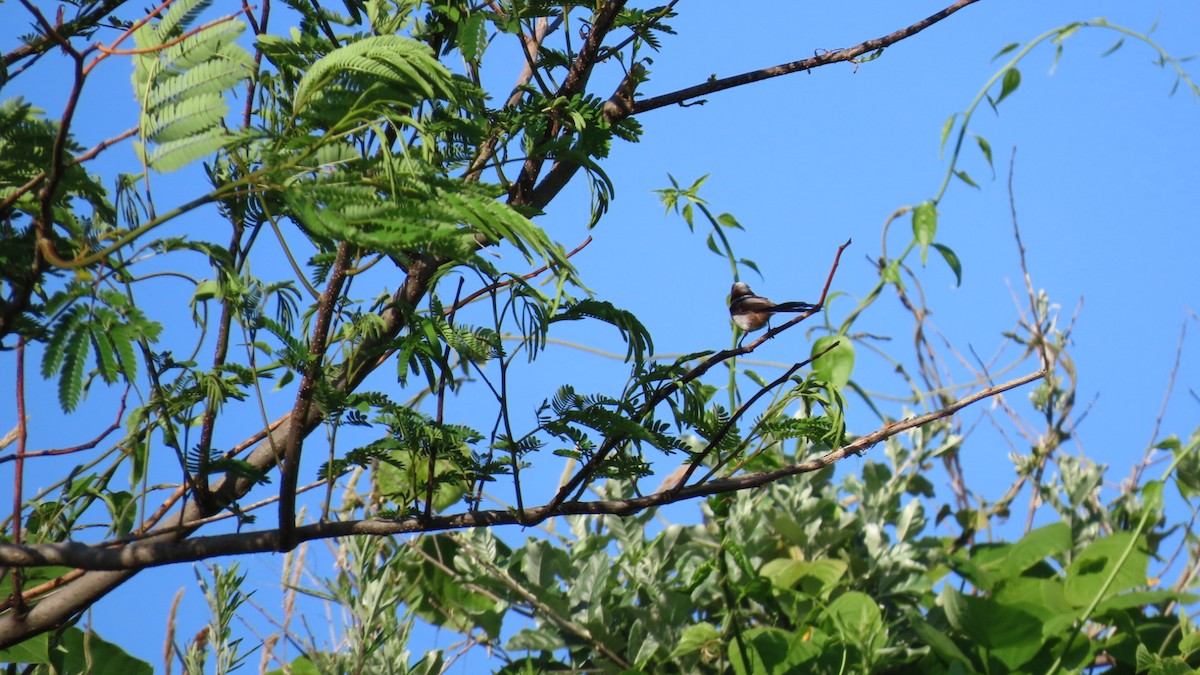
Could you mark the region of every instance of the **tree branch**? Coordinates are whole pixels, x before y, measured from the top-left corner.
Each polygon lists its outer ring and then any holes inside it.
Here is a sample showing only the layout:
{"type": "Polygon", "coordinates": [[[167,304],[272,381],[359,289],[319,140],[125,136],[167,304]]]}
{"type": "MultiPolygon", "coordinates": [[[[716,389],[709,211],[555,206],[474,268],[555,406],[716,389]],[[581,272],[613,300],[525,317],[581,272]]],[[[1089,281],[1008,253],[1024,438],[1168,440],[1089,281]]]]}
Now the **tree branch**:
{"type": "MultiPolygon", "coordinates": [[[[793,475],[819,471],[851,455],[858,455],[878,443],[908,430],[951,415],[972,404],[1042,378],[1047,371],[1043,369],[999,385],[986,388],[931,413],[888,424],[818,458],[784,466],[775,470],[713,480],[675,490],[669,489],[638,498],[563,503],[556,506],[533,507],[520,512],[511,509],[470,512],[427,518],[416,516],[400,520],[371,519],[315,523],[295,528],[296,542],[357,535],[390,535],[421,532],[431,532],[511,524],[536,524],[553,517],[569,515],[607,515],[628,516],[650,508],[696,498],[757,488],[793,475]]],[[[0,565],[19,567],[59,565],[91,570],[121,570],[126,575],[138,569],[223,556],[274,551],[281,534],[273,530],[199,537],[175,542],[148,542],[110,548],[74,543],[26,545],[0,544],[0,565]]],[[[9,638],[5,618],[0,623],[0,635],[5,635],[4,645],[9,638]]],[[[52,597],[33,608],[33,614],[52,597]]]]}
{"type": "Polygon", "coordinates": [[[299,472],[299,465],[303,441],[307,434],[304,428],[310,412],[317,383],[324,373],[324,362],[328,337],[346,276],[350,244],[344,241],[339,244],[326,289],[320,298],[304,376],[299,387],[284,448],[279,505],[279,532],[278,551],[290,551],[295,545],[292,535],[295,522],[295,503],[299,472]]]}
{"type": "Polygon", "coordinates": [[[884,36],[863,42],[850,48],[826,52],[804,59],[720,79],[713,80],[694,86],[640,101],[634,105],[633,114],[637,114],[674,104],[678,104],[701,96],[771,78],[807,70],[834,63],[849,61],[868,53],[882,49],[914,35],[946,18],[978,0],[959,0],[948,7],[922,20],[884,36]]]}

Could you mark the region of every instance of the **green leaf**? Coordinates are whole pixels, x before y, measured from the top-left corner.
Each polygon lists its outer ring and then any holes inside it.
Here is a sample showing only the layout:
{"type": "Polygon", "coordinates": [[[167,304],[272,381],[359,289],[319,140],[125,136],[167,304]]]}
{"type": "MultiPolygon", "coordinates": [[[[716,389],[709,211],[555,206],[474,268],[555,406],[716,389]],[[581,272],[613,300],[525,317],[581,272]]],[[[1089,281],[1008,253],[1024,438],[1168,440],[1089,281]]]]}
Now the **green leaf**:
{"type": "Polygon", "coordinates": [[[953,128],[959,113],[954,113],[947,119],[942,128],[939,149],[939,159],[941,158],[947,141],[950,134],[953,128]]]}
{"type": "Polygon", "coordinates": [[[73,673],[87,673],[91,675],[153,675],[153,669],[149,664],[130,655],[117,645],[107,642],[91,631],[85,632],[72,626],[66,630],[62,637],[61,646],[63,650],[62,663],[63,670],[73,673]]]}
{"type": "Polygon", "coordinates": [[[812,347],[812,353],[816,354],[827,348],[836,341],[838,345],[831,350],[818,358],[813,364],[814,372],[818,378],[828,383],[836,389],[841,389],[848,383],[855,364],[855,351],[848,337],[844,336],[824,336],[815,341],[812,347]]]}
{"type": "Polygon", "coordinates": [[[993,56],[991,60],[994,61],[1020,47],[1020,43],[1014,42],[1006,45],[1002,48],[993,56]]]}
{"type": "Polygon", "coordinates": [[[1067,631],[1077,612],[1065,598],[1063,585],[1059,577],[1041,578],[1030,576],[1011,577],[998,585],[991,595],[994,602],[1026,612],[1036,617],[1043,624],[1042,635],[1050,635],[1055,631],[1049,627],[1062,617],[1067,617],[1067,631]]]}
{"type": "Polygon", "coordinates": [[[869,596],[860,592],[852,591],[840,595],[826,608],[825,615],[832,621],[846,642],[867,649],[880,635],[883,630],[882,615],[876,602],[869,596]]]}
{"type": "Polygon", "coordinates": [[[222,94],[218,92],[206,92],[197,94],[177,103],[168,103],[154,110],[145,123],[142,132],[143,138],[158,143],[180,140],[211,129],[222,121],[229,109],[222,94]]]}
{"type": "MultiPolygon", "coordinates": [[[[323,672],[306,656],[301,656],[293,660],[288,666],[287,675],[319,675],[323,672]]],[[[284,669],[276,669],[278,670],[269,671],[267,675],[285,675],[284,669]]]]}
{"type": "Polygon", "coordinates": [[[966,668],[955,672],[972,672],[973,670],[970,660],[945,632],[936,628],[926,621],[914,621],[912,626],[922,641],[926,644],[944,661],[948,663],[956,663],[966,668]]]}
{"type": "Polygon", "coordinates": [[[91,342],[87,337],[87,331],[79,330],[72,333],[66,344],[62,370],[59,375],[59,386],[58,391],[60,405],[65,412],[73,411],[79,400],[82,393],[86,362],[91,342]]]}
{"type": "Polygon", "coordinates": [[[1071,527],[1065,522],[1056,522],[1033,530],[1007,548],[1007,553],[992,569],[999,578],[1007,579],[1019,576],[1038,563],[1069,551],[1071,547],[1071,527]]]}
{"type": "Polygon", "coordinates": [[[965,595],[948,585],[943,587],[937,601],[944,610],[951,625],[979,648],[984,649],[1003,663],[1007,672],[1014,672],[1038,654],[1042,647],[1041,632],[1041,622],[1034,616],[1020,609],[998,603],[988,598],[965,595]]]}
{"type": "Polygon", "coordinates": [[[990,168],[994,169],[992,149],[989,142],[983,137],[979,135],[973,135],[981,152],[984,156],[990,168]]]}
{"type": "Polygon", "coordinates": [[[980,187],[969,175],[966,171],[962,170],[954,170],[954,175],[958,178],[965,183],[970,186],[978,189],[980,187]]]}
{"type": "Polygon", "coordinates": [[[644,361],[649,353],[653,353],[653,344],[649,330],[642,324],[632,312],[619,309],[608,302],[589,299],[585,299],[566,306],[557,314],[550,318],[550,322],[573,321],[588,318],[610,324],[618,329],[622,339],[627,345],[626,362],[631,359],[639,363],[644,361]]]}
{"type": "Polygon", "coordinates": [[[669,656],[673,659],[688,654],[706,649],[720,640],[720,634],[717,628],[711,624],[703,622],[684,627],[680,639],[675,649],[669,656]]]}
{"type": "Polygon", "coordinates": [[[478,61],[487,45],[486,16],[481,12],[475,12],[459,22],[457,28],[457,42],[464,59],[470,62],[478,61]]]}
{"type": "Polygon", "coordinates": [[[719,223],[727,228],[742,230],[745,229],[736,219],[732,214],[726,213],[722,213],[717,218],[719,223]]]}
{"type": "Polygon", "coordinates": [[[1142,486],[1142,490],[1143,508],[1152,511],[1160,511],[1163,507],[1163,483],[1158,480],[1151,480],[1142,486]]]}
{"type": "Polygon", "coordinates": [[[961,286],[962,278],[962,268],[960,260],[954,251],[945,245],[934,243],[933,248],[937,250],[954,273],[956,277],[956,286],[961,286]]]}
{"type": "Polygon", "coordinates": [[[566,647],[566,645],[561,636],[555,631],[544,629],[535,630],[527,628],[523,628],[510,638],[506,645],[506,649],[513,650],[545,651],[549,652],[566,647]]]}
{"type": "Polygon", "coordinates": [[[0,649],[0,662],[15,664],[47,664],[51,661],[48,651],[48,636],[45,632],[24,640],[14,645],[4,649],[0,649]]]}
{"type": "Polygon", "coordinates": [[[904,541],[914,538],[922,532],[926,524],[926,520],[921,502],[913,498],[902,508],[896,522],[896,536],[899,541],[904,541]]]}
{"type": "Polygon", "coordinates": [[[398,98],[399,103],[412,105],[423,99],[452,98],[451,75],[427,46],[414,40],[397,35],[378,35],[364,38],[334,50],[314,63],[300,81],[293,99],[293,113],[298,116],[327,95],[327,89],[336,85],[338,78],[348,74],[359,76],[370,82],[390,86],[398,98]]]}
{"type": "MultiPolygon", "coordinates": [[[[1160,604],[1175,602],[1186,605],[1193,605],[1197,600],[1198,595],[1170,590],[1131,590],[1112,597],[1100,603],[1096,609],[1096,615],[1103,615],[1112,610],[1134,610],[1160,604]]],[[[1200,638],[1200,636],[1191,640],[1196,643],[1200,638]]]]}
{"type": "Polygon", "coordinates": [[[255,68],[253,58],[236,41],[246,26],[239,20],[216,22],[175,43],[176,32],[185,29],[208,3],[195,0],[181,0],[173,5],[156,29],[148,23],[134,33],[135,42],[142,52],[135,56],[133,82],[136,97],[142,107],[139,121],[140,141],[134,144],[135,151],[148,167],[160,172],[169,172],[209,155],[238,139],[221,126],[229,108],[225,97],[235,86],[249,77],[255,68]],[[151,143],[161,144],[152,150],[147,145],[151,143]]]}
{"type": "Polygon", "coordinates": [[[881,280],[885,283],[895,284],[897,286],[903,288],[903,285],[899,269],[899,260],[891,260],[881,271],[881,280]]]}
{"type": "Polygon", "coordinates": [[[729,661],[736,673],[780,673],[792,671],[788,666],[789,656],[792,652],[791,645],[791,634],[778,628],[762,627],[746,631],[744,643],[747,647],[747,653],[743,656],[740,652],[740,643],[736,641],[730,643],[729,661]],[[743,670],[748,661],[749,671],[743,670]]]}
{"type": "MultiPolygon", "coordinates": [[[[203,133],[159,144],[155,149],[144,156],[144,160],[149,167],[161,173],[168,173],[179,169],[199,159],[206,157],[231,144],[235,136],[219,128],[215,128],[203,133]]],[[[135,150],[145,154],[145,144],[134,142],[135,150]]]]}
{"type": "Polygon", "coordinates": [[[921,259],[923,266],[926,262],[928,248],[936,237],[938,221],[938,216],[936,208],[932,201],[926,201],[919,205],[913,210],[912,223],[914,237],[921,248],[921,259]]]}
{"type": "Polygon", "coordinates": [[[1142,541],[1136,543],[1131,532],[1117,532],[1092,543],[1073,560],[1065,571],[1066,597],[1073,604],[1080,607],[1088,606],[1098,595],[1103,600],[1129,589],[1146,584],[1149,557],[1142,541]],[[1132,550],[1123,565],[1119,565],[1120,559],[1132,545],[1132,550]],[[1112,584],[1105,587],[1111,576],[1112,584]]]}
{"type": "Polygon", "coordinates": [[[1021,76],[1019,70],[1015,67],[1007,69],[1003,76],[1000,95],[995,100],[994,105],[997,105],[1018,88],[1021,80],[1021,76]]]}

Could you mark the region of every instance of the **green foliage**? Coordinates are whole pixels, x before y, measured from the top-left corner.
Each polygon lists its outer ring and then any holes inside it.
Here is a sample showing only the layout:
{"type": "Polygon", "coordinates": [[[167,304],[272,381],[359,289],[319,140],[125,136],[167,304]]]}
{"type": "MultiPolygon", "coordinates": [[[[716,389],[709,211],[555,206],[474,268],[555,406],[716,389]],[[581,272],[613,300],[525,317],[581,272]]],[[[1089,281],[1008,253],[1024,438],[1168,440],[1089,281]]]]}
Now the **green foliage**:
{"type": "Polygon", "coordinates": [[[210,652],[214,662],[211,671],[219,675],[224,675],[237,669],[250,654],[239,649],[243,639],[232,637],[232,626],[238,610],[254,594],[241,591],[246,575],[238,575],[238,567],[236,563],[227,568],[216,566],[210,567],[211,581],[196,567],[195,571],[196,579],[210,611],[211,620],[204,633],[205,640],[195,640],[182,649],[176,644],[175,649],[179,654],[186,672],[209,672],[206,666],[209,662],[210,652]]]}
{"type": "Polygon", "coordinates": [[[591,319],[610,324],[619,329],[622,340],[629,346],[626,359],[642,363],[653,349],[653,343],[649,332],[633,314],[627,311],[618,309],[608,302],[585,299],[562,307],[560,312],[550,318],[550,322],[565,321],[576,321],[584,319],[591,319]]]}
{"type": "Polygon", "coordinates": [[[173,3],[157,24],[147,22],[133,34],[139,53],[134,59],[133,89],[142,111],[138,126],[142,141],[135,146],[145,165],[163,173],[173,171],[226,147],[235,139],[224,123],[229,108],[224,98],[233,87],[249,78],[254,69],[253,57],[235,41],[246,26],[239,20],[225,21],[186,31],[209,3],[204,0],[180,0],[173,3]]]}
{"type": "MultiPolygon", "coordinates": [[[[953,402],[960,389],[941,380],[946,354],[929,340],[910,254],[937,251],[961,285],[964,263],[946,243],[938,208],[952,178],[977,188],[960,156],[968,133],[994,176],[991,143],[967,128],[985,100],[997,113],[1020,92],[1022,60],[1041,42],[1057,47],[1082,28],[1114,28],[1101,21],[1073,24],[1000,52],[1010,56],[970,105],[947,120],[940,143],[955,139],[944,183],[932,197],[896,212],[913,218],[905,248],[889,255],[886,225],[875,287],[844,312],[845,292],[822,296],[825,323],[812,329],[810,355],[775,380],[745,368],[735,349],[660,358],[640,317],[588,292],[563,247],[536,219],[578,171],[590,186],[589,225],[599,223],[616,191],[604,165],[616,141],[637,142],[643,130],[630,111],[676,7],[622,8],[601,26],[596,3],[344,2],[345,10],[291,0],[301,24],[286,37],[262,32],[266,19],[208,18],[209,0],[178,0],[131,32],[139,167],[116,175],[115,200],[82,166],[122,137],[85,149],[72,138],[70,115],[55,120],[17,97],[0,103],[0,339],[36,353],[65,413],[76,411],[97,382],[123,394],[116,422],[69,453],[95,451],[47,488],[24,493],[12,525],[25,544],[116,547],[154,535],[146,554],[228,515],[249,526],[263,504],[283,504],[285,479],[324,481],[325,501],[302,517],[364,528],[448,529],[506,519],[547,528],[520,541],[484,528],[410,538],[350,537],[335,542],[336,567],[303,579],[297,551],[285,555],[287,608],[301,592],[345,611],[329,644],[280,621],[302,653],[285,670],[307,673],[434,673],[453,668],[460,654],[409,651],[415,621],[466,635],[504,672],[1045,672],[1081,670],[1110,657],[1121,669],[1168,673],[1200,664],[1188,577],[1172,588],[1151,578],[1170,537],[1182,536],[1194,569],[1194,526],[1166,522],[1163,492],[1172,485],[1186,500],[1200,493],[1200,435],[1158,443],[1174,461],[1159,480],[1134,479],[1105,504],[1103,467],[1060,450],[1077,423],[1070,329],[1060,328],[1048,295],[1030,293],[1031,316],[1006,337],[1021,353],[1015,364],[1052,364],[1029,401],[1048,428],[1026,455],[1014,451],[1014,487],[994,502],[966,487],[958,461],[965,433],[945,417],[882,439],[866,457],[827,467],[845,454],[849,400],[878,415],[880,431],[953,402]],[[543,383],[534,417],[514,407],[518,350],[532,361],[566,321],[618,330],[629,375],[623,385],[588,394],[560,372],[543,383]],[[887,287],[913,315],[915,360],[879,348],[861,322],[887,287]],[[494,38],[520,36],[522,77],[513,91],[487,92],[481,75],[494,38]],[[855,365],[864,347],[888,359],[913,395],[899,406],[868,389],[855,365]],[[618,517],[650,495],[673,499],[673,485],[707,493],[695,518],[663,523],[654,509],[618,517]],[[1011,542],[990,538],[1023,493],[1053,521],[1011,542]],[[167,173],[201,161],[205,170],[170,185],[188,195],[169,204],[146,170],[167,173]],[[567,467],[560,485],[529,486],[527,469],[556,458],[567,467]],[[533,493],[575,516],[539,523],[533,493]],[[621,84],[616,95],[588,81],[601,68],[621,84]],[[929,473],[940,462],[952,486],[939,492],[929,473]],[[230,117],[229,96],[245,91],[244,114],[230,117]],[[573,36],[600,37],[590,57],[573,36]],[[550,24],[560,35],[530,40],[550,24]]],[[[150,667],[70,622],[91,606],[85,599],[0,657],[48,672],[146,672],[150,667]]],[[[188,672],[232,672],[251,654],[234,621],[251,596],[236,566],[195,573],[212,617],[204,636],[174,647],[188,672]]],[[[706,176],[656,192],[738,277],[759,267],[734,251],[742,224],[701,197],[706,176]]],[[[0,625],[16,624],[18,590],[36,607],[50,589],[69,599],[73,582],[96,574],[49,565],[4,575],[0,625]]],[[[63,50],[78,66],[73,105],[91,76],[79,51],[63,50]]],[[[1196,91],[1181,65],[1159,50],[1160,62],[1196,91]]]]}
{"type": "Polygon", "coordinates": [[[28,664],[25,671],[39,675],[54,673],[60,675],[117,675],[121,674],[138,675],[151,675],[154,671],[150,664],[131,656],[119,646],[105,640],[91,630],[85,631],[75,627],[65,629],[54,646],[50,646],[46,635],[0,651],[0,662],[7,662],[12,668],[19,664],[28,664]]]}
{"type": "Polygon", "coordinates": [[[132,382],[137,379],[138,362],[134,347],[156,341],[162,325],[148,319],[139,308],[130,303],[129,298],[115,291],[103,291],[93,295],[92,290],[80,284],[71,284],[47,304],[47,312],[55,312],[61,305],[68,305],[54,323],[42,360],[42,376],[50,380],[57,374],[59,381],[59,401],[65,412],[73,410],[95,376],[110,385],[123,381],[132,382]],[[94,358],[94,370],[88,370],[89,355],[94,358]],[[82,297],[84,302],[71,302],[82,297]]]}

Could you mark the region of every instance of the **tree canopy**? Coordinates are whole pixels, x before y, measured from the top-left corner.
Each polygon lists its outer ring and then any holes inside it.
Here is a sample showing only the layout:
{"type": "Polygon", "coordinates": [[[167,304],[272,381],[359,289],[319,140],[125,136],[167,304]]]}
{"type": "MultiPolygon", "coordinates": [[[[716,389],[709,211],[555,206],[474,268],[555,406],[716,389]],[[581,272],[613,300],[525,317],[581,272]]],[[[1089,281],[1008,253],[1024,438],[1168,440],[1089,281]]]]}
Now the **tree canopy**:
{"type": "MultiPolygon", "coordinates": [[[[145,569],[191,562],[212,618],[193,639],[177,636],[175,611],[165,618],[166,668],[226,672],[241,666],[292,672],[440,672],[481,651],[503,672],[1052,672],[1111,666],[1122,672],[1181,672],[1199,665],[1191,589],[1199,564],[1194,529],[1200,438],[1158,434],[1117,489],[1104,491],[1105,467],[1064,449],[1081,420],[1071,318],[1036,283],[1022,243],[1015,152],[999,152],[977,128],[976,115],[1010,106],[1032,53],[1051,52],[1056,63],[1074,35],[1092,30],[1149,53],[1177,90],[1199,95],[1186,64],[1147,34],[1098,19],[1068,23],[1018,43],[986,45],[993,73],[962,91],[967,107],[948,116],[941,134],[945,180],[883,221],[881,247],[832,231],[805,252],[807,282],[762,333],[716,333],[688,353],[658,351],[648,315],[673,302],[681,287],[642,289],[653,301],[636,311],[589,287],[593,236],[567,243],[548,223],[557,208],[601,239],[621,181],[608,170],[612,154],[637,149],[649,113],[739,95],[753,84],[839,65],[857,73],[933,27],[948,29],[975,0],[963,0],[838,49],[686,84],[657,84],[655,59],[671,49],[686,8],[670,4],[346,0],[340,7],[298,0],[242,6],[175,0],[144,10],[113,0],[51,11],[20,0],[33,32],[6,48],[0,85],[0,346],[14,422],[0,449],[0,475],[15,497],[1,537],[0,659],[55,672],[149,672],[149,664],[109,641],[92,607],[117,587],[141,584],[145,569]],[[980,188],[977,167],[1007,178],[1019,311],[989,360],[939,334],[925,290],[931,274],[961,285],[971,266],[944,237],[942,205],[949,192],[980,188]],[[972,436],[955,414],[987,400],[996,430],[1017,434],[1007,488],[974,486],[960,458],[972,436]],[[247,635],[235,621],[254,592],[236,558],[271,553],[284,564],[282,612],[268,635],[247,635]],[[547,361],[615,345],[596,388],[547,361]],[[292,622],[305,596],[340,610],[330,641],[292,622]],[[62,113],[48,112],[20,93],[40,72],[61,73],[62,113]],[[893,398],[862,377],[863,359],[880,359],[905,389],[893,398]],[[412,634],[429,625],[465,636],[458,651],[425,648],[412,634]],[[114,82],[106,69],[120,69],[131,87],[130,109],[91,96],[114,82]],[[873,334],[869,317],[899,311],[910,340],[873,334]],[[305,563],[315,543],[328,544],[331,567],[312,574],[305,563]],[[782,365],[755,359],[785,338],[793,345],[782,365]],[[102,118],[110,127],[95,141],[77,130],[102,118]],[[672,504],[691,507],[690,516],[658,521],[672,504]]],[[[711,200],[705,167],[680,166],[692,175],[645,187],[735,282],[772,278],[743,250],[744,223],[711,200]]],[[[782,140],[796,130],[757,129],[752,120],[733,132],[782,140]]],[[[627,259],[598,262],[637,278],[627,259]]],[[[655,245],[632,235],[624,246],[655,245]]]]}

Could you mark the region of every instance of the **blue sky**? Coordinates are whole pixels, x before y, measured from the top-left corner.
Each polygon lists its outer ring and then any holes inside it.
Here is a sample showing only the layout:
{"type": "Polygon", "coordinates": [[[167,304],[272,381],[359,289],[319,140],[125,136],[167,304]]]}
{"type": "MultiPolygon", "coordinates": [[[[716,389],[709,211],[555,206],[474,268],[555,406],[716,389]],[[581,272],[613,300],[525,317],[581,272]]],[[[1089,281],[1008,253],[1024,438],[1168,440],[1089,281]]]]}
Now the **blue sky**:
{"type": "MultiPolygon", "coordinates": [[[[833,288],[858,298],[873,286],[882,224],[896,208],[917,204],[936,194],[948,165],[938,146],[944,120],[965,108],[1000,65],[991,57],[1008,42],[1023,42],[1066,23],[1100,17],[1142,33],[1158,22],[1153,38],[1173,57],[1200,53],[1200,2],[981,1],[861,66],[837,65],[715,94],[702,106],[664,108],[641,115],[643,142],[615,146],[606,168],[618,191],[611,211],[596,229],[587,232],[586,184],[573,183],[539,222],[569,250],[590,234],[596,240],[574,260],[596,296],[635,312],[651,328],[657,353],[681,354],[728,345],[728,266],[675,216],[667,216],[652,190],[710,175],[702,194],[717,212],[732,212],[747,229],[732,236],[736,252],[755,261],[764,275],[744,275],[756,290],[777,300],[815,300],[837,245],[853,237],[833,288]]],[[[1170,96],[1174,74],[1154,64],[1155,52],[1132,39],[1112,55],[1100,56],[1122,36],[1110,29],[1084,29],[1069,39],[1056,66],[1052,44],[1042,45],[1021,64],[1022,86],[994,112],[979,109],[971,130],[988,138],[995,153],[995,174],[970,146],[961,165],[982,187],[954,183],[941,203],[938,241],[956,250],[965,268],[961,287],[935,257],[921,277],[936,327],[961,349],[992,355],[1018,316],[1012,293],[1024,297],[1005,184],[1010,153],[1017,146],[1014,191],[1033,285],[1063,307],[1064,321],[1079,309],[1072,353],[1080,372],[1077,411],[1091,407],[1070,449],[1111,467],[1107,481],[1115,486],[1150,443],[1183,324],[1189,332],[1162,433],[1190,434],[1200,419],[1200,367],[1196,348],[1200,237],[1200,105],[1184,88],[1170,96]]],[[[734,16],[720,3],[681,3],[676,36],[667,36],[641,92],[652,95],[850,45],[893,31],[941,8],[940,3],[847,2],[843,3],[756,2],[754,16],[734,16]]],[[[99,604],[94,616],[103,635],[159,666],[165,613],[177,587],[188,587],[184,608],[197,628],[203,616],[191,569],[150,570],[99,604]]],[[[553,349],[522,375],[521,399],[536,404],[567,380],[585,392],[617,387],[628,373],[621,363],[563,348],[553,349]]],[[[91,84],[85,104],[104,105],[106,115],[78,122],[86,146],[133,125],[128,64],[114,58],[91,84]]],[[[962,459],[971,485],[994,499],[1013,478],[1006,442],[983,430],[968,440],[962,459]]],[[[896,300],[885,297],[857,327],[893,337],[897,351],[910,342],[909,328],[896,300]]],[[[54,113],[62,109],[63,80],[24,76],[2,89],[3,98],[21,94],[54,113]]],[[[862,352],[855,379],[871,391],[904,394],[903,382],[862,352]]],[[[794,330],[762,347],[753,358],[790,363],[808,354],[808,341],[794,330]]],[[[613,331],[570,325],[560,337],[622,353],[613,331]]],[[[14,32],[25,32],[25,10],[9,2],[0,7],[6,51],[14,32]]],[[[261,555],[244,563],[267,586],[281,561],[261,555]]],[[[163,177],[159,205],[190,194],[186,181],[163,177]]],[[[128,144],[94,166],[135,170],[128,144]]],[[[888,251],[904,247],[909,231],[908,219],[894,225],[888,251]]],[[[869,432],[874,421],[858,407],[850,411],[855,432],[869,432]]],[[[506,93],[511,69],[494,65],[496,94],[506,93]]],[[[48,385],[37,415],[60,415],[48,385]]],[[[64,420],[64,428],[89,428],[85,412],[64,420]]],[[[854,305],[845,299],[828,309],[836,322],[854,305]]],[[[10,385],[0,390],[0,410],[12,411],[10,385]]],[[[0,465],[0,485],[11,485],[11,464],[0,465]]],[[[962,414],[965,428],[977,421],[983,407],[962,414]]],[[[39,438],[45,446],[78,443],[78,439],[39,438]]],[[[485,428],[490,424],[465,414],[461,421],[485,428]]],[[[45,463],[47,479],[65,465],[45,463]]],[[[181,620],[181,636],[195,631],[181,620]]],[[[10,411],[0,431],[13,426],[10,411]]]]}

